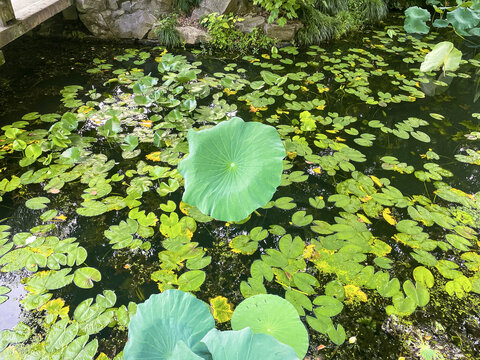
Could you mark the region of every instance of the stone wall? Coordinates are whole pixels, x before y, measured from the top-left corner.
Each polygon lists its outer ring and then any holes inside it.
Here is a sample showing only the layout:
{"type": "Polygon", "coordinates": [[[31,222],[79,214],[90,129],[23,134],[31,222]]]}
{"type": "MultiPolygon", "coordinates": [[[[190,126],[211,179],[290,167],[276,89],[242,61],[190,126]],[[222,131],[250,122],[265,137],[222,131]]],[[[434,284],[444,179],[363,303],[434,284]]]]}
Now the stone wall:
{"type": "MultiPolygon", "coordinates": [[[[75,0],[80,19],[94,36],[108,38],[128,38],[141,39],[147,36],[150,30],[149,38],[155,38],[152,29],[160,16],[174,11],[174,0],[75,0]]],[[[236,15],[244,15],[244,21],[236,24],[241,32],[250,32],[256,27],[263,29],[267,35],[282,41],[291,41],[302,24],[298,21],[290,23],[282,27],[275,24],[268,24],[260,9],[253,7],[252,1],[246,0],[203,0],[198,8],[194,9],[189,22],[196,23],[201,15],[215,12],[222,14],[232,13],[236,15]]],[[[207,33],[198,27],[188,25],[177,28],[185,42],[189,44],[207,41],[207,33]]]]}
{"type": "Polygon", "coordinates": [[[94,36],[109,38],[130,38],[139,39],[144,38],[160,15],[171,12],[173,7],[173,0],[76,0],[76,4],[80,19],[94,36]]]}

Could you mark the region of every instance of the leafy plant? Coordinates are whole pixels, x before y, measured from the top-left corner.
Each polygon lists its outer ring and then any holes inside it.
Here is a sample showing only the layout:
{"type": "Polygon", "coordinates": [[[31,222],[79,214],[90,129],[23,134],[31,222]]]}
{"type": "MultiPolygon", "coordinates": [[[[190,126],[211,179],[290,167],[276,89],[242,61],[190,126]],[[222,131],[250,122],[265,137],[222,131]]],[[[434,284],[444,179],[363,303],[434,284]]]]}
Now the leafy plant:
{"type": "Polygon", "coordinates": [[[442,67],[443,72],[450,71],[454,71],[459,68],[462,55],[462,52],[454,47],[453,43],[446,41],[438,43],[434,46],[431,52],[426,55],[425,60],[421,63],[420,71],[425,72],[438,70],[442,67]]]}
{"type": "Polygon", "coordinates": [[[443,7],[440,0],[428,0],[427,4],[432,6],[435,9],[432,17],[429,11],[417,6],[409,7],[405,12],[406,15],[404,29],[409,33],[415,33],[426,34],[430,31],[430,27],[426,22],[431,20],[431,26],[438,28],[445,28],[451,25],[455,32],[462,36],[480,36],[480,27],[478,27],[480,20],[480,8],[477,1],[466,1],[458,0],[454,6],[446,1],[443,7]],[[435,19],[436,14],[439,14],[439,18],[435,19]]]}
{"type": "Polygon", "coordinates": [[[185,13],[189,13],[192,8],[196,7],[200,4],[201,0],[177,0],[174,4],[175,7],[176,5],[176,8],[185,13]]]}
{"type": "MultiPolygon", "coordinates": [[[[153,295],[144,303],[139,305],[136,313],[130,322],[129,329],[129,339],[124,350],[124,360],[159,359],[170,359],[177,358],[225,360],[235,356],[250,360],[259,360],[268,355],[268,359],[299,359],[290,345],[296,346],[301,345],[303,351],[305,339],[308,348],[308,336],[294,309],[292,314],[289,302],[271,294],[269,298],[262,297],[262,302],[266,300],[266,305],[277,304],[275,316],[281,318],[287,308],[288,318],[294,323],[298,322],[305,332],[300,336],[293,339],[288,339],[288,344],[280,342],[278,334],[279,328],[270,335],[269,329],[255,327],[257,317],[264,317],[261,309],[244,307],[242,312],[238,315],[234,312],[237,319],[242,319],[243,325],[240,331],[219,331],[214,328],[215,322],[207,304],[190,294],[177,290],[168,290],[160,294],[153,295]]],[[[252,297],[249,302],[256,301],[256,297],[252,297]]],[[[284,331],[289,330],[284,327],[284,331]]]]}
{"type": "Polygon", "coordinates": [[[177,24],[178,15],[173,13],[174,14],[169,14],[160,19],[156,24],[154,31],[157,37],[160,44],[170,48],[176,47],[182,45],[182,41],[179,33],[176,28],[177,24]]]}
{"type": "Polygon", "coordinates": [[[253,0],[254,4],[262,7],[270,13],[268,20],[269,24],[276,20],[279,25],[285,25],[288,19],[293,19],[298,17],[297,10],[303,5],[311,5],[314,0],[253,0]]]}
{"type": "Polygon", "coordinates": [[[268,48],[275,44],[275,40],[266,36],[263,32],[264,31],[257,28],[248,33],[243,33],[235,27],[235,23],[243,21],[243,19],[231,14],[218,15],[218,13],[209,13],[200,19],[200,24],[208,30],[209,36],[208,42],[210,46],[221,50],[225,50],[245,52],[251,50],[255,51],[268,48]]]}
{"type": "Polygon", "coordinates": [[[189,154],[178,166],[178,170],[185,180],[185,191],[182,200],[199,208],[203,213],[218,219],[228,221],[238,221],[244,219],[255,209],[266,204],[270,200],[281,180],[281,175],[283,167],[282,160],[285,155],[285,150],[277,132],[273,127],[254,122],[245,123],[242,119],[236,117],[219,124],[213,128],[196,132],[193,128],[188,132],[189,154]]]}

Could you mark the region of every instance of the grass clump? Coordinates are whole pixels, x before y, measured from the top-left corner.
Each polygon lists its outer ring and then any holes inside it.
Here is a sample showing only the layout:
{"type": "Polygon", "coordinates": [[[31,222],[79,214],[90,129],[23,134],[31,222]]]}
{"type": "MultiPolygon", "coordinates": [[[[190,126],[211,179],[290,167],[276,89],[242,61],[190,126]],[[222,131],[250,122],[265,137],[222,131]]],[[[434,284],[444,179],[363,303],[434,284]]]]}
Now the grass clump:
{"type": "Polygon", "coordinates": [[[178,14],[169,14],[158,21],[157,25],[154,30],[154,32],[157,37],[160,44],[170,48],[177,47],[182,45],[182,40],[180,34],[176,28],[178,18],[178,14]]]}

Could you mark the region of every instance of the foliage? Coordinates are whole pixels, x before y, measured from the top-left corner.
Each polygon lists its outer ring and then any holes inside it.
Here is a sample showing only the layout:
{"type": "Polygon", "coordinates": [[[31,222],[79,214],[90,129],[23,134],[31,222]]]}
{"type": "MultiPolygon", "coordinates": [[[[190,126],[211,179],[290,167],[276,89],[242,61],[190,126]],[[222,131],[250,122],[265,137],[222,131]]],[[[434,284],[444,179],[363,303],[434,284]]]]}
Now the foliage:
{"type": "Polygon", "coordinates": [[[178,0],[174,2],[174,6],[176,6],[176,8],[184,13],[189,13],[192,8],[196,7],[200,4],[201,0],[178,0]]]}
{"type": "Polygon", "coordinates": [[[176,30],[178,15],[176,14],[169,14],[160,19],[156,24],[154,28],[155,35],[156,35],[160,44],[165,46],[169,48],[177,47],[181,45],[182,41],[179,33],[177,29],[176,30]]]}
{"type": "Polygon", "coordinates": [[[239,221],[246,218],[252,211],[266,204],[272,197],[281,180],[281,175],[283,167],[282,160],[285,155],[284,147],[277,132],[273,127],[255,122],[246,123],[241,119],[236,117],[219,124],[213,128],[197,132],[193,130],[188,131],[189,154],[178,166],[178,170],[185,180],[185,191],[181,200],[195,206],[203,213],[217,219],[227,221],[239,221]]]}
{"type": "Polygon", "coordinates": [[[210,13],[200,19],[200,24],[208,30],[209,37],[208,44],[214,48],[227,51],[237,51],[242,52],[251,51],[255,52],[259,50],[268,48],[275,44],[275,40],[266,36],[260,29],[256,28],[251,33],[243,33],[235,27],[235,23],[243,21],[243,19],[231,14],[218,15],[218,13],[210,13]]]}
{"type": "Polygon", "coordinates": [[[425,59],[422,63],[420,69],[423,72],[439,70],[440,66],[444,72],[449,71],[454,71],[459,68],[462,55],[462,52],[454,47],[453,43],[446,41],[438,43],[434,46],[431,52],[426,55],[425,59]]]}
{"type": "Polygon", "coordinates": [[[446,1],[443,7],[439,0],[430,0],[426,2],[433,7],[434,11],[432,17],[429,11],[417,6],[408,8],[405,12],[406,17],[404,29],[409,33],[414,33],[427,34],[430,30],[430,26],[426,23],[431,19],[431,26],[438,28],[445,28],[451,25],[455,32],[462,36],[480,36],[480,27],[478,26],[480,22],[480,7],[477,1],[457,1],[456,5],[452,5],[446,1]],[[439,14],[439,18],[435,19],[436,14],[439,14]]]}
{"type": "Polygon", "coordinates": [[[280,25],[285,25],[288,19],[293,19],[298,17],[297,10],[302,6],[306,6],[311,5],[314,0],[253,0],[254,4],[260,6],[266,10],[270,13],[268,20],[269,24],[275,21],[280,25]]]}
{"type": "MultiPolygon", "coordinates": [[[[0,230],[0,264],[2,275],[24,284],[25,294],[19,305],[27,316],[26,324],[0,333],[1,357],[41,359],[119,359],[127,336],[125,331],[137,307],[155,288],[199,291],[198,297],[212,300],[217,319],[228,319],[231,309],[226,298],[235,304],[256,294],[276,293],[290,302],[308,324],[313,349],[324,343],[326,357],[364,358],[364,346],[339,346],[349,337],[364,335],[364,327],[373,328],[375,346],[367,346],[370,357],[382,358],[386,346],[399,349],[384,332],[382,324],[396,315],[411,327],[434,330],[440,322],[446,327],[446,337],[458,331],[460,351],[474,359],[479,345],[462,331],[466,323],[475,332],[479,328],[470,318],[480,304],[479,216],[478,167],[480,163],[478,118],[471,96],[480,62],[466,56],[452,77],[453,90],[428,99],[428,85],[446,88],[446,78],[433,79],[419,68],[437,39],[434,33],[420,39],[406,35],[402,27],[390,26],[383,31],[361,33],[354,48],[340,43],[329,49],[316,46],[300,49],[289,46],[259,54],[215,59],[199,56],[192,61],[161,48],[121,50],[112,64],[96,57],[87,73],[94,86],[67,85],[61,92],[59,114],[32,111],[2,127],[0,135],[0,156],[8,166],[1,169],[0,194],[5,215],[0,230]],[[282,164],[281,185],[271,200],[242,222],[228,223],[216,221],[180,199],[186,185],[177,167],[188,151],[187,131],[203,131],[236,115],[275,127],[288,154],[282,164]],[[433,322],[418,322],[421,317],[433,322]]],[[[0,308],[18,301],[4,288],[0,288],[0,308]]],[[[250,341],[252,337],[247,331],[215,339],[219,347],[225,337],[238,336],[250,341]]],[[[189,352],[180,344],[177,351],[189,352]]]]}
{"type": "Polygon", "coordinates": [[[348,33],[360,29],[366,22],[375,22],[380,20],[386,16],[387,10],[386,3],[382,0],[346,1],[339,0],[330,2],[318,1],[312,6],[306,4],[298,10],[299,16],[305,26],[298,31],[296,36],[300,43],[308,45],[315,44],[319,44],[332,39],[337,39],[348,33]]]}
{"type": "MultiPolygon", "coordinates": [[[[276,331],[271,335],[268,329],[255,327],[253,331],[249,328],[256,325],[255,318],[261,316],[264,309],[248,308],[243,307],[243,312],[234,312],[235,319],[241,319],[244,326],[240,326],[241,331],[229,331],[223,332],[216,330],[213,316],[209,312],[207,304],[190,294],[175,290],[168,290],[160,294],[153,295],[144,303],[139,305],[136,313],[130,322],[129,329],[129,339],[124,351],[124,360],[189,358],[194,359],[209,359],[218,360],[229,359],[235,356],[244,359],[259,360],[264,358],[268,352],[268,358],[277,359],[298,359],[290,345],[296,346],[306,339],[306,343],[308,348],[308,336],[295,310],[292,315],[287,301],[277,296],[272,295],[266,300],[266,306],[276,304],[277,308],[274,316],[281,317],[290,310],[290,314],[302,327],[305,333],[303,338],[286,339],[287,343],[279,341],[276,331]]],[[[252,297],[248,302],[256,301],[257,297],[252,297]]]]}

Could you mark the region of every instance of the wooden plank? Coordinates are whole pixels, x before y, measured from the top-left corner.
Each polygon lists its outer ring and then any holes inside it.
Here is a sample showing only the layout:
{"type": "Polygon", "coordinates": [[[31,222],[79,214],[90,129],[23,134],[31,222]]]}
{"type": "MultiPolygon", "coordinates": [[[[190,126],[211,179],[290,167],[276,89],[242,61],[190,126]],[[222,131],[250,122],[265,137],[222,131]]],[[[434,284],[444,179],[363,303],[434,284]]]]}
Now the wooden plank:
{"type": "Polygon", "coordinates": [[[0,0],[0,26],[6,26],[8,22],[14,20],[15,16],[12,5],[11,0],[0,0]]]}
{"type": "Polygon", "coordinates": [[[20,9],[15,13],[17,21],[4,27],[0,26],[0,48],[29,31],[51,17],[64,10],[73,4],[73,0],[38,0],[29,5],[20,9]]]}

